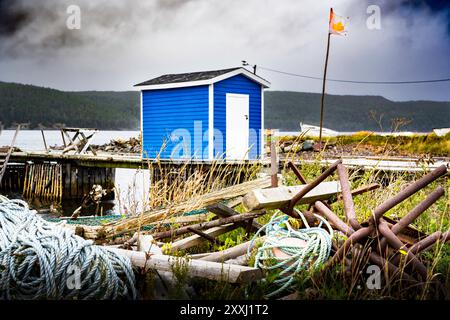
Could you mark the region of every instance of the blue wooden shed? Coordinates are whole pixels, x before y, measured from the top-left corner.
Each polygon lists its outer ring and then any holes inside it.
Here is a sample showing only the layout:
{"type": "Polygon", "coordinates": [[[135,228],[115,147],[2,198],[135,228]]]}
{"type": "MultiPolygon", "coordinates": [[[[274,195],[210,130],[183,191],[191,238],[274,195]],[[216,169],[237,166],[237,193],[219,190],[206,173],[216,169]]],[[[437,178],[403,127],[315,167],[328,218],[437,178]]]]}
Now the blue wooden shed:
{"type": "Polygon", "coordinates": [[[186,159],[207,160],[220,159],[239,160],[258,159],[262,157],[264,149],[264,89],[269,87],[269,82],[241,67],[229,69],[189,73],[164,75],[135,85],[141,92],[141,128],[143,137],[143,158],[152,159],[158,157],[162,159],[186,159]]]}

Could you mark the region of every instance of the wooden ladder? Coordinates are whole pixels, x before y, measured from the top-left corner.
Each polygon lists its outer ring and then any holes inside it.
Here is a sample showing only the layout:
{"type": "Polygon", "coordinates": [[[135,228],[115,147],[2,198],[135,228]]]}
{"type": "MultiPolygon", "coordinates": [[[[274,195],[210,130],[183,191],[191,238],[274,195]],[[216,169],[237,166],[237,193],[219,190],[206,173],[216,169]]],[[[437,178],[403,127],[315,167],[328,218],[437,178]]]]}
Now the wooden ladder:
{"type": "Polygon", "coordinates": [[[5,174],[7,165],[8,165],[9,159],[14,149],[15,142],[18,134],[20,130],[20,124],[19,124],[16,129],[14,136],[5,158],[4,159],[0,159],[0,186],[4,175],[5,174]]]}

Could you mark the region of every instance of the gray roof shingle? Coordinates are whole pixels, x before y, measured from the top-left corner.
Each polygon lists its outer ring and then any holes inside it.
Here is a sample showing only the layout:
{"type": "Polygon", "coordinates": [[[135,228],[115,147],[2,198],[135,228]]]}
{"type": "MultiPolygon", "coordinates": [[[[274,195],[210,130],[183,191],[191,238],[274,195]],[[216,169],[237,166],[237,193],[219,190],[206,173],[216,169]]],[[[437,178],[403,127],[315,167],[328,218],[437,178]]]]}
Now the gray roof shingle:
{"type": "Polygon", "coordinates": [[[196,72],[177,74],[171,74],[163,75],[159,77],[134,85],[136,86],[159,85],[163,84],[178,83],[196,81],[209,80],[230,72],[240,69],[240,67],[235,67],[237,68],[233,68],[218,70],[210,71],[196,72]]]}

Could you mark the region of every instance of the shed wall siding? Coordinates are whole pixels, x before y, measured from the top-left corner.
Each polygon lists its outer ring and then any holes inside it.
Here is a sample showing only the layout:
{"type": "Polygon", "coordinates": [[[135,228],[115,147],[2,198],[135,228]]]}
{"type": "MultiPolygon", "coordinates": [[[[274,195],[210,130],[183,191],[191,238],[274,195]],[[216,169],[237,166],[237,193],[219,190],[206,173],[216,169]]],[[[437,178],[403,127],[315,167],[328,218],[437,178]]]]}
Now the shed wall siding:
{"type": "Polygon", "coordinates": [[[208,86],[197,86],[195,87],[143,91],[142,96],[143,158],[155,158],[160,152],[163,145],[163,141],[166,141],[166,146],[159,156],[163,159],[180,159],[185,158],[208,159],[208,115],[209,101],[208,86]]]}
{"type": "Polygon", "coordinates": [[[214,84],[214,126],[215,130],[214,153],[214,157],[224,156],[226,149],[226,93],[245,94],[249,95],[249,124],[250,128],[249,141],[250,152],[249,153],[249,159],[257,159],[261,153],[261,149],[260,143],[262,123],[261,111],[262,99],[261,95],[262,91],[262,86],[242,75],[238,75],[214,84]]]}

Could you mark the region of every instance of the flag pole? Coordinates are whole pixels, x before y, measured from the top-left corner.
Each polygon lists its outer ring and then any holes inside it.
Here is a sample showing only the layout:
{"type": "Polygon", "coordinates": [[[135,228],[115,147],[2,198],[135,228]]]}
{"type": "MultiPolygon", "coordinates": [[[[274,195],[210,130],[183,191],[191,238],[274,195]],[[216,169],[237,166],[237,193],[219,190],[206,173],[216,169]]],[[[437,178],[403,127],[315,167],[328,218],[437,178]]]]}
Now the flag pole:
{"type": "MultiPolygon", "coordinates": [[[[326,84],[326,79],[328,63],[329,54],[330,42],[330,38],[331,34],[329,29],[328,32],[328,37],[327,44],[326,57],[324,70],[323,83],[322,90],[321,103],[320,124],[319,144],[322,145],[322,137],[323,125],[324,105],[325,92],[326,84]]],[[[330,9],[330,22],[328,23],[331,23],[331,18],[333,13],[333,9],[331,7],[330,9]]]]}

